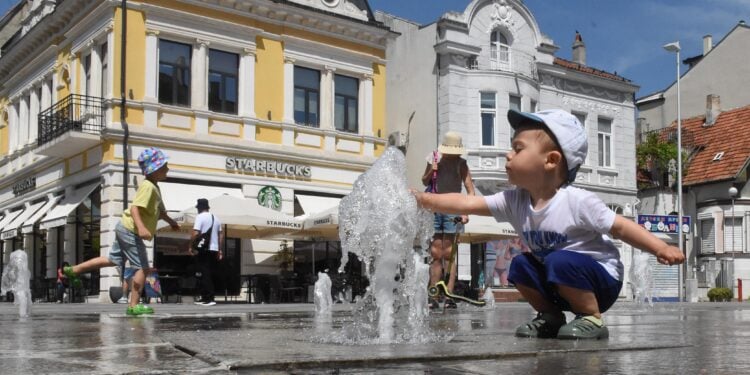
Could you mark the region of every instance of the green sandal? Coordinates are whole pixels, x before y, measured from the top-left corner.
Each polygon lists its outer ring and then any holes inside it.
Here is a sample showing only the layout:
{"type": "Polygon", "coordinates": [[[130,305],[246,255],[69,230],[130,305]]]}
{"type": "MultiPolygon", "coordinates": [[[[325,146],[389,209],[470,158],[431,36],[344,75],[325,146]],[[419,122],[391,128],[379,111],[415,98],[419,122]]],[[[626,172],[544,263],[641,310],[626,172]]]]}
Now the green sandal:
{"type": "Polygon", "coordinates": [[[534,319],[518,327],[515,334],[516,337],[553,338],[558,336],[558,331],[566,322],[564,315],[558,315],[547,313],[538,313],[534,319]]]}
{"type": "Polygon", "coordinates": [[[142,304],[138,304],[138,305],[131,307],[129,306],[126,311],[126,315],[132,316],[136,316],[149,314],[153,314],[154,312],[153,308],[146,306],[142,304]]]}
{"type": "Polygon", "coordinates": [[[81,288],[82,284],[80,279],[77,274],[76,275],[73,271],[73,267],[71,266],[67,266],[63,267],[63,273],[68,279],[73,287],[77,288],[81,288]]]}
{"type": "Polygon", "coordinates": [[[562,339],[569,339],[573,340],[582,339],[605,339],[609,337],[608,329],[602,320],[591,315],[577,315],[574,320],[560,328],[557,338],[562,339]]]}

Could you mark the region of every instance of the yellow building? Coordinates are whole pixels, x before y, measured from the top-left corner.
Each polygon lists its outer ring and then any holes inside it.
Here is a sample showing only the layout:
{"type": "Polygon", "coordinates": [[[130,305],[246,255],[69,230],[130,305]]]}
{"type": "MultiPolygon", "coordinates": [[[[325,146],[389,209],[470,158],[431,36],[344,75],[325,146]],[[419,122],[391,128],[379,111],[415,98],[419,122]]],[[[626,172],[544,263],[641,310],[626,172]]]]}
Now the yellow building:
{"type": "MultiPolygon", "coordinates": [[[[0,232],[4,263],[12,250],[25,249],[29,254],[36,296],[41,296],[63,261],[74,263],[108,253],[125,201],[131,200],[142,178],[135,159],[144,148],[157,145],[169,156],[170,179],[160,187],[168,210],[179,211],[195,205],[195,199],[227,194],[255,201],[261,191],[279,192],[282,201],[273,208],[291,216],[321,211],[349,192],[354,181],[385,148],[385,106],[386,42],[395,35],[374,19],[367,0],[202,0],[152,0],[128,1],[125,13],[120,2],[79,0],[25,3],[20,27],[0,50],[0,232]]],[[[277,264],[269,258],[279,249],[279,241],[230,238],[226,248],[233,289],[239,288],[239,274],[278,274],[277,264]]],[[[189,260],[181,253],[186,246],[185,233],[176,239],[159,236],[150,250],[154,266],[167,273],[188,266],[189,260]]],[[[120,285],[117,269],[104,269],[88,283],[89,293],[106,301],[110,286],[120,285]]],[[[294,246],[304,255],[304,242],[294,246]]]]}

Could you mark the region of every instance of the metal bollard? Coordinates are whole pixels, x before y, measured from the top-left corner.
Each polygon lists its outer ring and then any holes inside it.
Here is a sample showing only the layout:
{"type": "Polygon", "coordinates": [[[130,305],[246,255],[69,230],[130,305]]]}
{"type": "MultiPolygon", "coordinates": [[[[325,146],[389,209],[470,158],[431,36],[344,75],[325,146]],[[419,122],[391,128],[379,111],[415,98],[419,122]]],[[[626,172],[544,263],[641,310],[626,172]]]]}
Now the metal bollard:
{"type": "Polygon", "coordinates": [[[742,279],[738,278],[737,282],[738,288],[738,302],[742,302],[742,279]]]}

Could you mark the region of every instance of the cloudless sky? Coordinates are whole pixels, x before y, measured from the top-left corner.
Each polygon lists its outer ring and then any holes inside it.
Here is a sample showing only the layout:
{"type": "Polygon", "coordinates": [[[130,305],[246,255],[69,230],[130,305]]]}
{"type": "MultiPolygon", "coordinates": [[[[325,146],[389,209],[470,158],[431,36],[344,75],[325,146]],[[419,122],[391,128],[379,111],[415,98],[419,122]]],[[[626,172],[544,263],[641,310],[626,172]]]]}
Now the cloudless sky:
{"type": "MultiPolygon", "coordinates": [[[[637,97],[664,89],[675,80],[675,55],[661,49],[664,44],[679,40],[682,46],[681,59],[702,54],[702,36],[711,34],[716,45],[741,19],[750,22],[750,0],[524,0],[524,4],[528,7],[535,18],[541,31],[553,39],[556,45],[560,47],[556,56],[571,60],[571,47],[576,29],[582,34],[587,50],[587,65],[610,72],[616,72],[640,86],[637,97]]],[[[369,0],[372,9],[386,12],[423,24],[434,22],[444,13],[450,11],[463,12],[471,0],[369,0]]],[[[0,14],[5,14],[17,0],[0,0],[0,14]]]]}

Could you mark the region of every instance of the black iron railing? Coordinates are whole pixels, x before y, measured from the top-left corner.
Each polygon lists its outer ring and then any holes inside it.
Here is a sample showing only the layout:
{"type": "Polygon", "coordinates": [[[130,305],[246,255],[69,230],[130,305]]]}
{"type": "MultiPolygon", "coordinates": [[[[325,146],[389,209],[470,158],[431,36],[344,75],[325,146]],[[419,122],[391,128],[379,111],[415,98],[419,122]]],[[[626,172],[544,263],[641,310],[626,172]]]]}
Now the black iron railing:
{"type": "Polygon", "coordinates": [[[100,134],[105,125],[105,106],[104,99],[100,97],[95,97],[73,94],[72,94],[54,104],[49,108],[41,112],[38,116],[38,145],[40,146],[57,138],[70,131],[74,131],[92,134],[100,134]]]}

